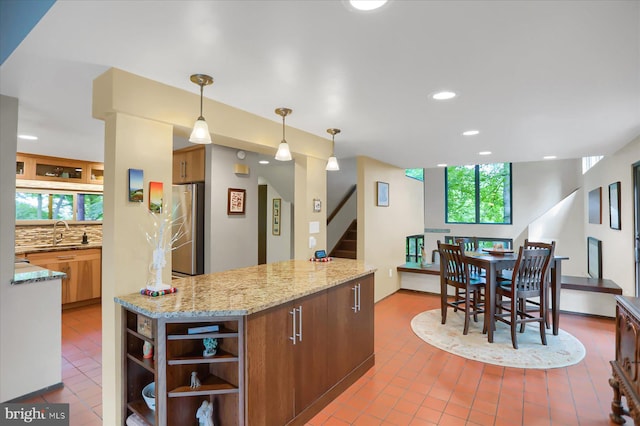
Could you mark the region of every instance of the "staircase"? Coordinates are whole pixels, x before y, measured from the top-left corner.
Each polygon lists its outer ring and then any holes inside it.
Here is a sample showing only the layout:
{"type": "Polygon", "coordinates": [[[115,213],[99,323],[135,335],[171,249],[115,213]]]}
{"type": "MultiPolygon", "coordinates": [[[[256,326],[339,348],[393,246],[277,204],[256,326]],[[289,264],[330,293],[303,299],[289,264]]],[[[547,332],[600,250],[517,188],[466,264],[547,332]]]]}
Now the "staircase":
{"type": "Polygon", "coordinates": [[[334,248],[330,253],[330,257],[344,258],[351,259],[356,259],[357,247],[357,220],[353,220],[334,248]]]}

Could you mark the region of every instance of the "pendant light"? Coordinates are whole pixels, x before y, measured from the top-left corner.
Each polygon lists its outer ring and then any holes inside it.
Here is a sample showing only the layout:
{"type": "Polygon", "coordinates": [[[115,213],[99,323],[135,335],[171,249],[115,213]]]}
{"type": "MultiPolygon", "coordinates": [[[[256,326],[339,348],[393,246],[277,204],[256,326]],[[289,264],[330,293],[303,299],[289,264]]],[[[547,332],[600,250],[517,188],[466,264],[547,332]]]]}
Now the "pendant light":
{"type": "Polygon", "coordinates": [[[341,132],[342,131],[340,129],[332,128],[326,130],[328,131],[327,132],[332,135],[332,153],[328,160],[326,167],[327,172],[328,171],[339,171],[339,165],[336,157],[335,156],[334,149],[335,143],[334,139],[335,135],[341,132]]]}
{"type": "Polygon", "coordinates": [[[194,83],[200,86],[200,115],[195,122],[189,141],[193,143],[204,144],[211,144],[212,142],[208,126],[202,114],[203,106],[203,87],[213,83],[213,77],[203,74],[195,74],[190,76],[190,80],[194,83]]]}
{"type": "Polygon", "coordinates": [[[285,117],[293,112],[288,108],[277,108],[274,112],[282,117],[282,121],[283,123],[282,127],[283,135],[281,143],[280,143],[276,154],[275,159],[279,161],[288,161],[292,160],[291,153],[288,144],[285,139],[285,117]]]}

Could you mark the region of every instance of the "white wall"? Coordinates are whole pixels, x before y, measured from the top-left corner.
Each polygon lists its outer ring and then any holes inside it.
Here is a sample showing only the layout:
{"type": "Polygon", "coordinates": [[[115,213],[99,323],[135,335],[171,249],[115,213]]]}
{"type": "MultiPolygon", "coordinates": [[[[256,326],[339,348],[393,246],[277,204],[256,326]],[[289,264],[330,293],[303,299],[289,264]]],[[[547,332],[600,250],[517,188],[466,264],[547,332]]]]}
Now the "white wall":
{"type": "Polygon", "coordinates": [[[205,273],[215,272],[257,264],[258,200],[257,154],[248,152],[244,160],[239,160],[236,155],[237,149],[214,145],[207,146],[207,165],[205,189],[207,196],[205,200],[205,216],[208,223],[205,230],[207,236],[204,242],[209,244],[205,249],[205,273]],[[245,215],[227,215],[227,197],[229,188],[245,189],[245,215]],[[234,167],[236,163],[248,165],[250,169],[249,175],[239,175],[234,173],[234,167]]]}
{"type": "Polygon", "coordinates": [[[424,214],[423,183],[405,176],[405,170],[367,157],[358,157],[357,167],[358,175],[358,229],[357,258],[377,269],[375,276],[375,300],[378,301],[400,289],[400,282],[396,267],[405,263],[405,236],[419,234],[424,226],[423,218],[424,214]],[[389,182],[389,207],[376,206],[376,181],[389,182]]]}
{"type": "Polygon", "coordinates": [[[541,216],[574,191],[581,186],[580,160],[560,160],[554,161],[512,163],[512,195],[513,199],[512,212],[513,223],[509,225],[471,225],[449,224],[445,223],[445,192],[444,169],[440,168],[425,169],[425,228],[448,229],[451,233],[425,233],[425,248],[428,253],[437,248],[437,239],[444,240],[445,235],[512,238],[516,247],[524,242],[527,234],[529,224],[541,216]]]}
{"type": "Polygon", "coordinates": [[[292,248],[292,236],[293,226],[292,203],[285,200],[278,191],[267,182],[267,231],[266,235],[267,243],[267,263],[271,263],[291,259],[293,255],[292,248]],[[273,235],[272,229],[273,211],[273,198],[281,198],[280,228],[280,235],[273,235]]]}
{"type": "Polygon", "coordinates": [[[587,217],[588,205],[588,192],[598,187],[602,187],[602,224],[589,224],[585,219],[585,232],[582,238],[586,241],[587,236],[594,237],[602,241],[603,277],[614,280],[622,289],[625,295],[635,296],[634,245],[634,225],[633,184],[632,167],[633,163],[640,161],[640,136],[612,155],[607,156],[588,171],[584,176],[584,207],[585,217],[587,217]],[[621,181],[621,230],[612,230],[609,225],[609,208],[608,185],[617,181],[621,181]]]}

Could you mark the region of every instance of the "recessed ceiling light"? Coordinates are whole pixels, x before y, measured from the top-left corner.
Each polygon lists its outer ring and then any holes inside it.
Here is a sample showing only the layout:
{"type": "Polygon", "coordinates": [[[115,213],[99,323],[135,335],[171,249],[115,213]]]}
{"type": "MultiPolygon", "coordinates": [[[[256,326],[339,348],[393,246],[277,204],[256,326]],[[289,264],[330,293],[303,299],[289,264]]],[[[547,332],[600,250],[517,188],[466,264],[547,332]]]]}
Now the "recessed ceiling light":
{"type": "Polygon", "coordinates": [[[490,151],[482,151],[477,154],[484,156],[493,154],[492,153],[491,151],[490,151]]]}
{"type": "Polygon", "coordinates": [[[38,137],[36,136],[23,134],[19,134],[21,135],[18,135],[18,138],[25,140],[38,140],[38,137]]]}
{"type": "Polygon", "coordinates": [[[267,160],[261,160],[260,159],[259,164],[269,164],[269,161],[267,160]]]}
{"type": "Polygon", "coordinates": [[[447,167],[447,164],[445,163],[441,163],[437,164],[437,167],[447,167]]]}
{"type": "Polygon", "coordinates": [[[543,159],[548,160],[556,159],[557,157],[554,155],[550,155],[548,156],[544,156],[543,159]]]}
{"type": "Polygon", "coordinates": [[[462,135],[467,136],[472,136],[476,135],[480,133],[478,130],[470,130],[463,132],[462,135]]]}
{"type": "Polygon", "coordinates": [[[451,91],[443,91],[435,93],[431,97],[435,100],[448,100],[454,98],[456,95],[456,93],[451,91]]]}
{"type": "Polygon", "coordinates": [[[388,2],[386,0],[350,0],[350,4],[356,9],[363,11],[368,11],[377,9],[381,7],[388,2]]]}

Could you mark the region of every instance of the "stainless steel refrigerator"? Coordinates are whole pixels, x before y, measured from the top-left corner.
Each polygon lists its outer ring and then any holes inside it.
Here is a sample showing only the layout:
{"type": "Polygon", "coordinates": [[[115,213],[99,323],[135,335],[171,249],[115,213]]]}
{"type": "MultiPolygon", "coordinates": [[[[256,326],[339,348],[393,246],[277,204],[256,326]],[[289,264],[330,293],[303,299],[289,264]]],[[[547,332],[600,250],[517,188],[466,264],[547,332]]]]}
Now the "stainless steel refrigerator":
{"type": "Polygon", "coordinates": [[[173,229],[172,236],[181,231],[183,236],[173,244],[172,257],[172,270],[175,275],[198,275],[204,273],[204,183],[192,183],[188,184],[173,185],[172,201],[173,229]]]}

